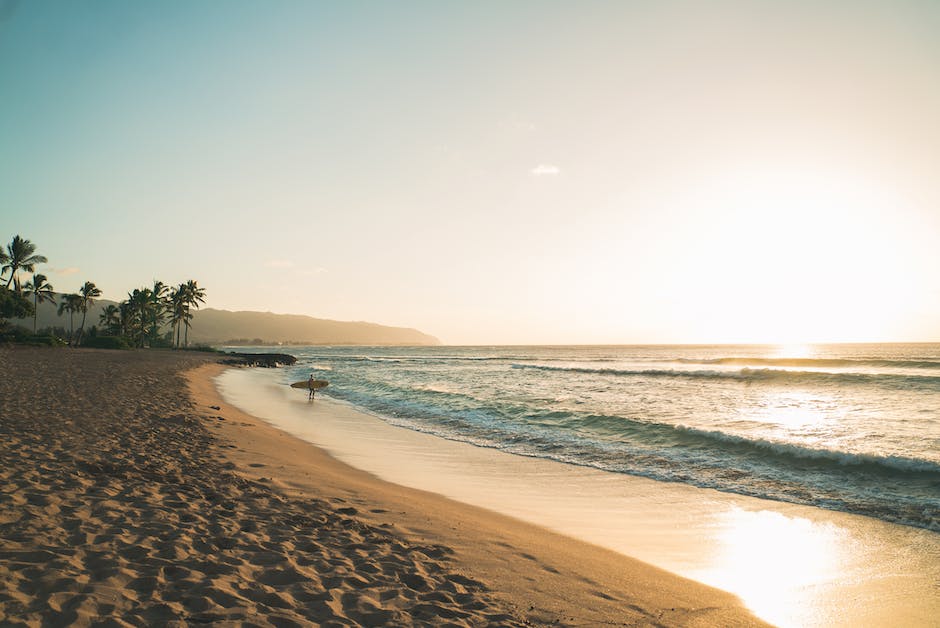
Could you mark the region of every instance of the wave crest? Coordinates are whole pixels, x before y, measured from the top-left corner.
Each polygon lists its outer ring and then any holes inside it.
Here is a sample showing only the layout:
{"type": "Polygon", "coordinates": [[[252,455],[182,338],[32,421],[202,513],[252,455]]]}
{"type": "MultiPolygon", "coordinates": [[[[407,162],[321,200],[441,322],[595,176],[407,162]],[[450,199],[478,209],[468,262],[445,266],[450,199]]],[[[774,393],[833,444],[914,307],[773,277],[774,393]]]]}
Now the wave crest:
{"type": "Polygon", "coordinates": [[[722,380],[735,380],[744,382],[827,383],[865,385],[883,385],[902,388],[927,387],[933,389],[940,388],[940,376],[854,373],[846,372],[802,371],[764,368],[760,369],[744,368],[737,370],[695,370],[673,369],[627,369],[553,366],[534,364],[517,364],[512,364],[513,369],[528,369],[602,375],[622,377],[653,377],[722,380]]]}
{"type": "Polygon", "coordinates": [[[940,369],[940,361],[924,360],[865,359],[832,358],[771,358],[749,357],[720,357],[722,358],[701,359],[679,358],[675,362],[686,364],[721,365],[804,367],[822,368],[861,367],[898,368],[940,369]]]}

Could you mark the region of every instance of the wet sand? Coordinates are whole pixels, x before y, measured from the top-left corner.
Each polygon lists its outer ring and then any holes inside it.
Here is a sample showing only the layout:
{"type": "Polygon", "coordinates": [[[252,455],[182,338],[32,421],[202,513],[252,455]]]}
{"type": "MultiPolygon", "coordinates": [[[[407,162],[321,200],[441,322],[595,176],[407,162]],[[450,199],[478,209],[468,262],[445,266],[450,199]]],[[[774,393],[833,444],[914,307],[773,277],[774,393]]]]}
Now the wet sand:
{"type": "Polygon", "coordinates": [[[210,378],[223,369],[211,354],[172,352],[122,352],[15,348],[0,350],[0,457],[0,623],[5,625],[76,624],[126,625],[224,622],[251,625],[702,625],[760,625],[733,596],[616,554],[495,513],[389,483],[336,461],[319,449],[223,404],[210,378]]]}

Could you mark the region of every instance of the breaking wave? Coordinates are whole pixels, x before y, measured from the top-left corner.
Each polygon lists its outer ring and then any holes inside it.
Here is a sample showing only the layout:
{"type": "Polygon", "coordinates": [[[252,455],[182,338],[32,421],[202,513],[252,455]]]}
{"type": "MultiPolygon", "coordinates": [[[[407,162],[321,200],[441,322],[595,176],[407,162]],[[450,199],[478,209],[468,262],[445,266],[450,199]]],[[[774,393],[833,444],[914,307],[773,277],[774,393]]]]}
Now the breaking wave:
{"type": "Polygon", "coordinates": [[[927,387],[933,389],[940,388],[940,376],[879,373],[832,372],[822,371],[805,371],[763,368],[744,368],[736,370],[649,369],[629,369],[556,366],[534,364],[514,363],[512,368],[625,377],[675,378],[717,380],[735,380],[744,382],[817,383],[860,385],[881,385],[900,388],[927,387]]]}

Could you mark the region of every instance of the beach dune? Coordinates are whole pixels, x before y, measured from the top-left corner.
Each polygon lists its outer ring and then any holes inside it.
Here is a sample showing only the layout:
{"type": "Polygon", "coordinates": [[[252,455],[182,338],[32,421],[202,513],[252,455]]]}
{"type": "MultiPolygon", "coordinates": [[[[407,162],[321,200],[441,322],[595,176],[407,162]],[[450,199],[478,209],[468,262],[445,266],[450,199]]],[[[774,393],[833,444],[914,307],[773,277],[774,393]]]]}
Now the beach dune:
{"type": "Polygon", "coordinates": [[[613,553],[490,512],[387,483],[335,461],[319,449],[221,403],[210,378],[223,368],[212,354],[150,351],[123,352],[0,348],[0,487],[0,623],[6,625],[75,624],[125,625],[229,622],[263,626],[321,625],[761,625],[732,596],[613,553]]]}

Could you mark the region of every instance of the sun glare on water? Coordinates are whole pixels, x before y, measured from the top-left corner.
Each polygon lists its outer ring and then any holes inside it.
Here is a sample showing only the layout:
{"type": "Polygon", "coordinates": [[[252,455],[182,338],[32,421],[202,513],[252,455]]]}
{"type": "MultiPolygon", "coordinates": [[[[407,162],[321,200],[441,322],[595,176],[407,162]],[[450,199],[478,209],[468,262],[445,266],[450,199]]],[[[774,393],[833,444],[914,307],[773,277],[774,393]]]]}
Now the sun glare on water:
{"type": "Polygon", "coordinates": [[[795,343],[789,344],[778,345],[770,357],[775,358],[790,358],[801,359],[810,358],[814,356],[816,352],[813,346],[808,344],[802,344],[795,343]]]}

